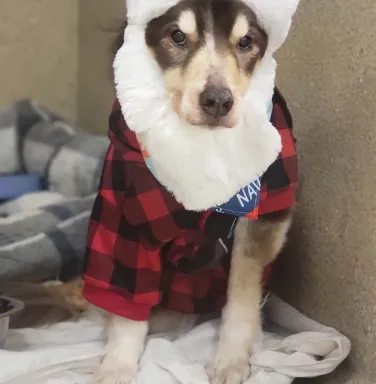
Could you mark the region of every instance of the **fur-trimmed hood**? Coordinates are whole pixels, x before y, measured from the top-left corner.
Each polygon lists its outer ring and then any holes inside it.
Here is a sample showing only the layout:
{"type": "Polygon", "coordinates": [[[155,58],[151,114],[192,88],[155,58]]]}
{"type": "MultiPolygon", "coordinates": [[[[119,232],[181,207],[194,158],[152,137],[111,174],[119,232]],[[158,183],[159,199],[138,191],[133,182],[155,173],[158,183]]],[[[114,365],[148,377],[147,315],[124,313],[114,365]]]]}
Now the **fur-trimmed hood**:
{"type": "MultiPolygon", "coordinates": [[[[290,28],[293,15],[294,15],[300,0],[241,0],[247,5],[256,13],[259,23],[265,30],[268,35],[269,41],[268,48],[271,52],[275,52],[282,45],[286,38],[290,28]]],[[[170,8],[178,4],[180,0],[127,0],[127,17],[129,25],[134,25],[145,26],[151,20],[160,16],[170,8]]]]}
{"type": "Polygon", "coordinates": [[[201,211],[227,202],[236,192],[261,176],[276,159],[281,150],[281,137],[270,122],[267,111],[273,95],[276,64],[272,55],[283,43],[288,33],[293,15],[299,0],[242,0],[255,12],[259,23],[265,30],[268,35],[268,46],[265,54],[254,73],[249,88],[241,103],[241,117],[236,127],[229,130],[207,130],[184,122],[172,108],[164,82],[162,71],[146,45],[145,38],[145,27],[149,21],[163,14],[170,8],[178,4],[180,0],[127,0],[128,24],[125,33],[123,46],[118,52],[114,62],[114,69],[117,95],[125,119],[130,129],[134,131],[153,159],[153,164],[159,180],[186,209],[201,211]]]}

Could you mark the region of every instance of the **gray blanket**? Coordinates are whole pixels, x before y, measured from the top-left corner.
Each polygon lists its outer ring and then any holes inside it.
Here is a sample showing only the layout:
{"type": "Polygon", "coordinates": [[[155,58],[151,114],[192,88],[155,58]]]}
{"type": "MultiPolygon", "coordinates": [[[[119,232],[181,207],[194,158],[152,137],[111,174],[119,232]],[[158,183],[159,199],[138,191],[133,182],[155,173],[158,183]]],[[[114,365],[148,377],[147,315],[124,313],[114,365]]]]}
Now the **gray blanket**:
{"type": "Polygon", "coordinates": [[[67,280],[79,274],[82,268],[88,220],[98,184],[105,155],[109,140],[105,137],[78,132],[57,115],[31,101],[24,100],[17,103],[9,109],[0,113],[0,174],[28,173],[35,172],[41,174],[44,179],[46,191],[23,196],[19,199],[0,205],[0,282],[18,281],[35,282],[53,278],[67,280]]]}

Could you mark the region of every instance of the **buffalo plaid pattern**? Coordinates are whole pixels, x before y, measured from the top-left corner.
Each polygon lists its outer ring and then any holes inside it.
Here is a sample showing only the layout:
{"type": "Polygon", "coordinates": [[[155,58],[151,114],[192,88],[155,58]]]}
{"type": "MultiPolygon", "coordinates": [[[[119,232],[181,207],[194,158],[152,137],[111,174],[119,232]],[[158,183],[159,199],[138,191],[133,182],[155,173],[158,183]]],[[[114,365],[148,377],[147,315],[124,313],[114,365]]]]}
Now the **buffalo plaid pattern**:
{"type": "MultiPolygon", "coordinates": [[[[93,207],[88,233],[83,295],[88,301],[114,314],[139,321],[149,319],[151,308],[157,305],[185,313],[197,313],[214,312],[225,305],[232,241],[230,234],[236,223],[236,218],[211,211],[201,212],[188,211],[158,182],[147,168],[135,135],[125,124],[118,101],[116,101],[110,117],[109,146],[102,174],[99,191],[93,207]],[[229,257],[223,257],[213,265],[213,256],[218,246],[218,238],[229,257]]],[[[271,120],[281,135],[283,148],[280,156],[264,175],[260,203],[260,215],[288,208],[294,204],[297,179],[297,163],[294,139],[292,133],[292,120],[285,101],[276,89],[273,99],[274,105],[271,120]]]]}
{"type": "Polygon", "coordinates": [[[277,159],[269,168],[264,175],[262,179],[262,184],[260,200],[260,208],[259,213],[264,214],[281,210],[288,208],[294,205],[295,201],[295,195],[298,179],[298,172],[296,148],[295,143],[296,141],[292,133],[293,125],[292,117],[289,111],[285,100],[278,89],[275,89],[273,97],[273,108],[271,118],[271,123],[277,128],[282,140],[282,150],[277,159]]]}

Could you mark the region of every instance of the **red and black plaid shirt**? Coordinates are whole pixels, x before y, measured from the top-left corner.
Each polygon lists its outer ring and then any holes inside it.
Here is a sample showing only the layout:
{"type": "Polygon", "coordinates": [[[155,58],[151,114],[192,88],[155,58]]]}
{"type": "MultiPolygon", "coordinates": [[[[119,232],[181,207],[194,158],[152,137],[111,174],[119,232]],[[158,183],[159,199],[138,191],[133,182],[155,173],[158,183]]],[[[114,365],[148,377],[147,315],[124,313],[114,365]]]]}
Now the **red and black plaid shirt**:
{"type": "MultiPolygon", "coordinates": [[[[149,319],[151,307],[158,306],[186,313],[199,313],[212,312],[222,308],[225,303],[232,242],[231,234],[236,222],[232,216],[211,211],[201,212],[186,211],[154,177],[146,166],[135,135],[125,124],[119,103],[115,102],[110,118],[109,137],[111,141],[105,162],[99,190],[93,209],[88,232],[87,248],[83,295],[91,303],[117,315],[139,321],[149,319]]],[[[294,204],[297,181],[297,159],[290,114],[280,93],[276,90],[273,99],[273,109],[271,121],[281,135],[283,148],[279,157],[263,176],[260,203],[260,215],[289,208],[294,204]]]]}

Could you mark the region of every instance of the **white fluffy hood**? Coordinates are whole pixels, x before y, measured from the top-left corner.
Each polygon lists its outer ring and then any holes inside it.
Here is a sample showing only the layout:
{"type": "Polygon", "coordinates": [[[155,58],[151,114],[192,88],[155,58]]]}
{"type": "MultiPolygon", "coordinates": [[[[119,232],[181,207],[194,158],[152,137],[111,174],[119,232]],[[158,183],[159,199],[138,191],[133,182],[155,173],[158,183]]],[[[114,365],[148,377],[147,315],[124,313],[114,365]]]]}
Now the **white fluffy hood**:
{"type": "Polygon", "coordinates": [[[165,86],[161,70],[147,48],[144,35],[146,24],[180,2],[177,0],[127,0],[128,24],[125,33],[125,43],[118,52],[114,64],[116,90],[123,114],[129,128],[134,131],[151,156],[157,178],[175,197],[187,209],[200,211],[225,203],[238,191],[262,175],[275,160],[281,149],[281,140],[277,130],[270,124],[267,108],[273,95],[276,65],[272,55],[283,43],[288,33],[293,15],[299,0],[243,0],[256,14],[260,23],[268,35],[268,47],[265,55],[253,76],[250,86],[242,102],[242,118],[234,129],[208,130],[185,123],[172,109],[165,86]]]}
{"type": "MultiPolygon", "coordinates": [[[[290,29],[292,18],[298,6],[299,0],[241,0],[247,5],[257,14],[258,21],[268,34],[269,42],[268,46],[270,51],[275,52],[284,42],[290,29]]],[[[144,26],[151,20],[162,15],[170,8],[178,4],[180,0],[126,0],[128,24],[144,26]]]]}

